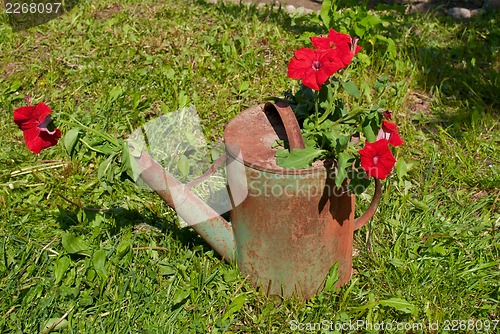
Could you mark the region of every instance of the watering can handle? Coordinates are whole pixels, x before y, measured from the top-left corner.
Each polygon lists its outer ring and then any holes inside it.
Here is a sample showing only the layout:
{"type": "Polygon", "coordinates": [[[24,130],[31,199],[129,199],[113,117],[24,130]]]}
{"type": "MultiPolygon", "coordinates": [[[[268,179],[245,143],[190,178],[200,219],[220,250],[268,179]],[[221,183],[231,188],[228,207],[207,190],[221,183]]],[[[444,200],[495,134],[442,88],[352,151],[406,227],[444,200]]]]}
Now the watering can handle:
{"type": "MultiPolygon", "coordinates": [[[[279,100],[274,103],[269,102],[264,105],[264,110],[268,110],[271,108],[277,109],[283,123],[291,149],[297,148],[304,149],[305,147],[303,139],[298,122],[293,111],[288,104],[284,100],[279,100]]],[[[381,200],[381,183],[378,178],[374,178],[375,182],[375,192],[369,207],[365,213],[358,218],[354,220],[354,231],[365,225],[373,216],[381,200]]]]}
{"type": "Polygon", "coordinates": [[[354,220],[354,222],[353,229],[356,230],[360,228],[366,224],[373,216],[376,211],[381,199],[381,193],[382,195],[381,187],[381,183],[379,179],[378,178],[374,178],[375,182],[375,192],[373,196],[372,200],[367,210],[358,218],[354,220]]]}
{"type": "Polygon", "coordinates": [[[296,149],[305,149],[305,145],[298,122],[294,113],[290,106],[284,100],[278,100],[274,103],[268,102],[264,105],[264,110],[266,111],[272,108],[276,109],[283,123],[289,143],[290,150],[296,149]]]}

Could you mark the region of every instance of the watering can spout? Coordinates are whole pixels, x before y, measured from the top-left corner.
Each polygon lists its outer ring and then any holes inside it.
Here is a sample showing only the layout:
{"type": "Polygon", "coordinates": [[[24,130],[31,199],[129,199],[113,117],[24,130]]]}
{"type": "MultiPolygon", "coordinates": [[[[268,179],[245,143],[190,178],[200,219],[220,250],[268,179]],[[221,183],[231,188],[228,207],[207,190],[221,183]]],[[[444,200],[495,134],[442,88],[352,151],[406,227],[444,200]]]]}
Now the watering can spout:
{"type": "Polygon", "coordinates": [[[135,158],[141,170],[140,178],[165,201],[170,207],[174,208],[178,215],[183,219],[225,260],[231,263],[235,261],[235,246],[233,233],[231,225],[222,217],[202,200],[190,191],[189,186],[180,182],[157,162],[147,153],[143,151],[139,157],[135,158]]]}

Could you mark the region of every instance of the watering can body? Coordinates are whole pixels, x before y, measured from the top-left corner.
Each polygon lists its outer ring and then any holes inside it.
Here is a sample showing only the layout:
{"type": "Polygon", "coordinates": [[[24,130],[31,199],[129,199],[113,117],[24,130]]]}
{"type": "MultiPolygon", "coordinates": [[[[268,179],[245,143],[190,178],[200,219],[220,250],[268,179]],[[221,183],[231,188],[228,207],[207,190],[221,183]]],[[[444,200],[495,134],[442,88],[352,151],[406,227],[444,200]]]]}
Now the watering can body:
{"type": "Polygon", "coordinates": [[[305,169],[285,169],[277,165],[275,155],[277,148],[273,148],[277,139],[288,139],[291,148],[305,148],[299,127],[291,109],[283,102],[254,106],[244,111],[230,121],[224,132],[226,151],[226,172],[228,188],[235,204],[230,213],[231,220],[230,224],[212,210],[164,170],[145,153],[137,159],[142,171],[141,178],[187,221],[203,221],[192,226],[222,257],[237,264],[241,272],[249,278],[253,285],[262,289],[265,293],[308,299],[322,289],[326,278],[332,266],[338,264],[338,286],[345,284],[351,278],[353,235],[354,231],[365,224],[374,213],[380,199],[380,182],[376,179],[375,195],[367,211],[358,219],[354,219],[355,197],[347,191],[346,185],[338,189],[334,184],[335,174],[334,165],[322,162],[305,169]],[[244,198],[238,198],[240,194],[245,194],[244,198]]]}
{"type": "Polygon", "coordinates": [[[228,159],[227,177],[230,190],[237,193],[242,181],[246,179],[247,197],[230,212],[236,250],[236,258],[240,271],[248,276],[254,285],[260,287],[267,293],[308,299],[320,290],[333,264],[338,263],[338,286],[345,284],[351,278],[352,266],[353,232],[365,223],[374,212],[374,208],[363,217],[363,221],[354,219],[355,196],[348,192],[346,184],[338,189],[335,185],[335,164],[319,161],[311,168],[299,169],[286,169],[277,165],[275,155],[278,148],[273,148],[276,140],[287,139],[291,148],[305,148],[299,126],[291,109],[283,102],[258,106],[245,110],[230,121],[225,130],[224,137],[228,159]],[[245,177],[231,171],[241,171],[239,164],[244,165],[245,177]]]}

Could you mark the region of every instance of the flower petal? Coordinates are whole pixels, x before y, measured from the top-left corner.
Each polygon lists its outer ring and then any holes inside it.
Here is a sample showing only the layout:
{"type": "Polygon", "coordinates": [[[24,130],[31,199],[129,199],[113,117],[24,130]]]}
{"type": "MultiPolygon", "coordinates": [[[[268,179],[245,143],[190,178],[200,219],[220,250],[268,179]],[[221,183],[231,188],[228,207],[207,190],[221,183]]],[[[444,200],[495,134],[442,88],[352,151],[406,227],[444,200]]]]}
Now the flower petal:
{"type": "Polygon", "coordinates": [[[14,110],[14,121],[18,126],[20,129],[24,131],[38,126],[38,122],[37,122],[36,118],[33,117],[34,109],[35,111],[35,106],[24,106],[14,110]]]}
{"type": "Polygon", "coordinates": [[[383,134],[384,139],[388,140],[389,144],[396,147],[401,145],[404,143],[401,138],[398,131],[397,126],[396,124],[383,120],[382,125],[382,126],[377,137],[378,138],[383,132],[384,136],[383,134]]]}
{"type": "Polygon", "coordinates": [[[392,170],[396,161],[389,148],[387,140],[382,139],[372,143],[367,143],[363,149],[359,150],[361,166],[365,171],[369,177],[375,177],[384,180],[386,177],[392,170]]]}
{"type": "Polygon", "coordinates": [[[37,137],[31,137],[29,141],[25,133],[25,141],[27,146],[33,153],[37,154],[43,149],[53,146],[57,144],[59,138],[61,138],[61,133],[59,129],[55,129],[52,134],[47,131],[40,131],[37,137]]]}
{"type": "Polygon", "coordinates": [[[51,109],[45,104],[41,102],[35,106],[35,111],[34,109],[35,116],[40,124],[41,123],[46,119],[46,117],[52,113],[51,109]]]}

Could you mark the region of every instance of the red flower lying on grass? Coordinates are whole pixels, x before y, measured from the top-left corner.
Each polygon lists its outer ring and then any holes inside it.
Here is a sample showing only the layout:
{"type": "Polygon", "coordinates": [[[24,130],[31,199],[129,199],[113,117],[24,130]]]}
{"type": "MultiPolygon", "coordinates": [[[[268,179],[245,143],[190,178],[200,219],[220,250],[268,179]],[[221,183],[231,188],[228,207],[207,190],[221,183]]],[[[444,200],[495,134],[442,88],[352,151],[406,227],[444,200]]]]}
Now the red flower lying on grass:
{"type": "Polygon", "coordinates": [[[39,103],[35,106],[26,106],[18,108],[14,112],[14,121],[23,132],[25,142],[27,146],[33,153],[38,154],[43,149],[56,145],[59,138],[61,138],[61,133],[59,129],[54,128],[51,117],[49,116],[52,112],[50,108],[43,103],[39,103]]]}
{"type": "Polygon", "coordinates": [[[357,152],[360,154],[361,167],[365,170],[368,177],[374,177],[379,179],[384,180],[388,174],[390,174],[394,165],[396,161],[390,150],[388,141],[384,139],[380,139],[373,143],[366,143],[365,147],[357,152]]]}

